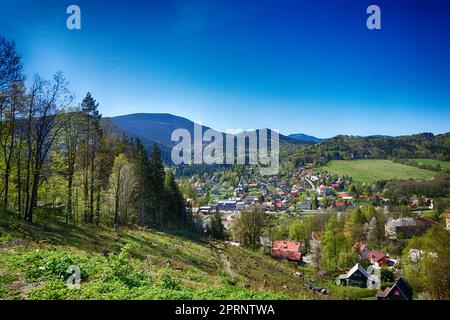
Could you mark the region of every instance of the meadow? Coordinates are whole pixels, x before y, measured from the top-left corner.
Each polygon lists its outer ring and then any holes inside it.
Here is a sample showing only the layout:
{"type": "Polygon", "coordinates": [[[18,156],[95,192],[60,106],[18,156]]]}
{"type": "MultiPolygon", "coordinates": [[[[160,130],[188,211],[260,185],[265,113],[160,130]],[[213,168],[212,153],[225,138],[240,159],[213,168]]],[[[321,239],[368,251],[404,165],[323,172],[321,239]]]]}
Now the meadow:
{"type": "Polygon", "coordinates": [[[354,181],[362,183],[374,182],[380,180],[384,180],[401,179],[405,180],[410,179],[424,180],[431,179],[435,174],[433,171],[421,169],[406,165],[393,162],[389,160],[377,160],[372,159],[368,160],[335,160],[331,161],[326,165],[321,167],[321,170],[323,170],[339,176],[351,176],[354,181]]]}
{"type": "Polygon", "coordinates": [[[450,162],[448,161],[444,161],[432,159],[421,159],[418,158],[414,159],[410,159],[415,161],[420,165],[435,166],[439,165],[444,171],[450,171],[450,162]]]}

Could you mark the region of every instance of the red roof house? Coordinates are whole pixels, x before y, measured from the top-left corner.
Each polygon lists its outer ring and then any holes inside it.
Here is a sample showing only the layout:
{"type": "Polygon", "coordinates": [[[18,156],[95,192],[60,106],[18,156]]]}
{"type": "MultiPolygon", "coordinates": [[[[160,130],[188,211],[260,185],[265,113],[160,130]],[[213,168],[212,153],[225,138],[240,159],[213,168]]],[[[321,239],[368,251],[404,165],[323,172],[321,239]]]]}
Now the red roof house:
{"type": "Polygon", "coordinates": [[[387,263],[388,257],[383,253],[375,250],[371,250],[368,254],[368,258],[370,261],[372,263],[376,265],[380,266],[387,263]]]}
{"type": "Polygon", "coordinates": [[[300,250],[301,248],[301,244],[297,242],[294,242],[282,240],[276,240],[278,241],[273,241],[272,246],[272,256],[278,258],[282,259],[286,259],[290,261],[300,262],[301,260],[301,254],[300,250]]]}

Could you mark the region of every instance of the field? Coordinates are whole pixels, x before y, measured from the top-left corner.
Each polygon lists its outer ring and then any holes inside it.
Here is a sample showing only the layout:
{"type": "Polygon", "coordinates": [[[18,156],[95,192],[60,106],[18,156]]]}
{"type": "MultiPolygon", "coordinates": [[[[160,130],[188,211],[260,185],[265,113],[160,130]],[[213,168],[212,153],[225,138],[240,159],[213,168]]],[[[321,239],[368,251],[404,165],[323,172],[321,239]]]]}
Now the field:
{"type": "Polygon", "coordinates": [[[397,163],[387,160],[353,160],[349,161],[343,160],[334,160],[329,162],[326,166],[321,167],[321,169],[340,176],[346,175],[352,177],[357,182],[374,182],[380,180],[403,179],[430,179],[436,174],[432,171],[421,169],[397,163]]]}
{"type": "Polygon", "coordinates": [[[431,159],[410,159],[413,160],[420,164],[424,165],[435,166],[440,165],[441,168],[445,171],[450,171],[450,162],[448,161],[443,161],[431,159]]]}

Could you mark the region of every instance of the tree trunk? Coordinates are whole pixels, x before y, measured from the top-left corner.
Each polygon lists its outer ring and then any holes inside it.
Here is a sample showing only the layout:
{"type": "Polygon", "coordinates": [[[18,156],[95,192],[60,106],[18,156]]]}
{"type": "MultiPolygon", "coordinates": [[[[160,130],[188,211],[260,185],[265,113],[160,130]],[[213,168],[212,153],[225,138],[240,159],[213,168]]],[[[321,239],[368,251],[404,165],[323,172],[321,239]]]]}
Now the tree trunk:
{"type": "Polygon", "coordinates": [[[65,222],[68,223],[69,221],[69,217],[72,216],[72,192],[73,186],[72,188],[73,182],[73,173],[71,169],[69,169],[68,181],[67,188],[67,202],[66,213],[65,222]]]}

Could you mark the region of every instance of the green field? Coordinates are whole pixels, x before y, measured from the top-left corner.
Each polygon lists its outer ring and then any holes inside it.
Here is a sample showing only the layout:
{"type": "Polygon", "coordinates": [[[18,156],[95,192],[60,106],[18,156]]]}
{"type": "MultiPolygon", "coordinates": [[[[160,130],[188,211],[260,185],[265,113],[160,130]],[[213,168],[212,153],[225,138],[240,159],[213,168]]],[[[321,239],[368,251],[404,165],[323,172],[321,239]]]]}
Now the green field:
{"type": "Polygon", "coordinates": [[[422,159],[416,158],[418,159],[410,159],[413,160],[420,164],[424,165],[428,165],[435,166],[440,165],[441,168],[446,171],[450,171],[450,162],[446,161],[442,161],[433,159],[422,159]]]}
{"type": "Polygon", "coordinates": [[[327,171],[333,174],[341,176],[347,175],[352,177],[357,182],[374,182],[380,180],[403,179],[430,179],[436,174],[432,171],[421,169],[406,165],[400,164],[387,160],[353,160],[349,161],[345,160],[334,160],[329,162],[326,166],[322,166],[321,170],[327,171]]]}

